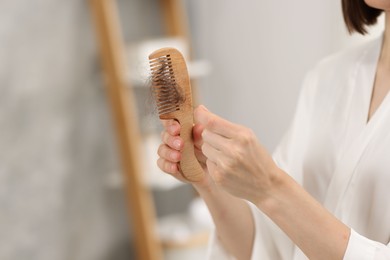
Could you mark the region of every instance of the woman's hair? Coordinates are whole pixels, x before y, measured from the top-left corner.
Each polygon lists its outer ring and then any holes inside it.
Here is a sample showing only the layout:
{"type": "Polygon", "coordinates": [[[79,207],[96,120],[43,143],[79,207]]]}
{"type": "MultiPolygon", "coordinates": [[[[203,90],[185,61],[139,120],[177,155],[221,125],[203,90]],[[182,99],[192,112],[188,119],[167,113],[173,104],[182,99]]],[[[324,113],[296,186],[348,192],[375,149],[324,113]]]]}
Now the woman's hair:
{"type": "Polygon", "coordinates": [[[357,32],[364,35],[367,32],[366,27],[375,24],[379,15],[381,14],[382,10],[370,7],[366,4],[364,0],[342,0],[342,7],[344,19],[349,32],[351,33],[356,31],[357,32]]]}

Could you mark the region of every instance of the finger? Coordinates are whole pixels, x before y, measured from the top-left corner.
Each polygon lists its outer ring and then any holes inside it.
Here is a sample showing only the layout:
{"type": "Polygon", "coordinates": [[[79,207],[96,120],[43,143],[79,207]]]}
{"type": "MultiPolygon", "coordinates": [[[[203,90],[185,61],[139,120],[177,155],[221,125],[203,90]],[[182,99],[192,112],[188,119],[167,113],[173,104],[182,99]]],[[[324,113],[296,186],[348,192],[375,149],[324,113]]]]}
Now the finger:
{"type": "Polygon", "coordinates": [[[239,126],[224,119],[210,112],[203,106],[200,106],[194,110],[194,116],[195,122],[204,125],[205,129],[207,129],[218,134],[228,138],[231,138],[235,136],[239,129],[239,126]]]}
{"type": "Polygon", "coordinates": [[[162,158],[160,158],[157,160],[157,164],[160,169],[164,172],[171,174],[175,174],[179,172],[178,164],[177,163],[173,163],[162,158]]]}
{"type": "Polygon", "coordinates": [[[166,145],[162,144],[163,145],[160,145],[157,152],[159,156],[165,160],[175,163],[179,162],[181,159],[181,153],[173,149],[172,149],[166,145]]]}
{"type": "Polygon", "coordinates": [[[218,164],[218,162],[221,158],[223,155],[222,153],[207,143],[204,143],[202,146],[202,150],[203,154],[207,157],[207,159],[217,164],[218,164]]]}
{"type": "Polygon", "coordinates": [[[161,134],[161,138],[163,143],[167,145],[173,149],[178,150],[178,151],[182,149],[184,145],[184,143],[181,137],[177,136],[173,136],[167,132],[165,131],[164,130],[161,134]]]}
{"type": "Polygon", "coordinates": [[[217,166],[215,163],[210,160],[207,160],[206,163],[207,168],[211,178],[215,183],[215,181],[220,179],[220,176],[218,175],[217,166]]]}
{"type": "Polygon", "coordinates": [[[179,170],[178,164],[167,161],[162,158],[160,158],[157,160],[157,164],[160,169],[164,172],[169,174],[179,180],[183,182],[189,183],[188,182],[183,176],[179,170]]]}
{"type": "Polygon", "coordinates": [[[202,133],[202,135],[203,141],[209,144],[216,149],[220,151],[228,151],[230,148],[230,144],[229,143],[231,139],[229,139],[223,136],[217,134],[207,129],[205,129],[202,133]]]}
{"type": "Polygon", "coordinates": [[[170,119],[172,120],[161,120],[162,123],[167,132],[172,135],[179,135],[180,133],[181,126],[180,125],[176,120],[170,119]]]}
{"type": "Polygon", "coordinates": [[[211,160],[207,160],[206,163],[208,170],[214,172],[217,167],[217,165],[213,162],[211,160]]]}
{"type": "Polygon", "coordinates": [[[195,153],[195,154],[199,162],[205,165],[206,163],[207,158],[203,153],[201,149],[202,149],[203,142],[202,133],[204,128],[203,126],[199,124],[195,124],[193,128],[194,149],[195,153]]]}

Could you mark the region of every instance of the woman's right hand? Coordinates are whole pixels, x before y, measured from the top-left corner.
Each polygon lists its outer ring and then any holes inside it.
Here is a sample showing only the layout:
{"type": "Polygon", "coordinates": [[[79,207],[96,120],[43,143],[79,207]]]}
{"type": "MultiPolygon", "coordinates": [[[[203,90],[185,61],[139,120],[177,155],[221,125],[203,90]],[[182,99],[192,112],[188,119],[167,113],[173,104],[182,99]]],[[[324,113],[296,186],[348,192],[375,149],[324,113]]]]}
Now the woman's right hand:
{"type": "MultiPolygon", "coordinates": [[[[171,175],[177,179],[183,182],[192,183],[185,179],[180,171],[179,164],[182,155],[181,152],[184,146],[184,140],[179,136],[180,132],[180,125],[177,121],[173,120],[162,120],[162,122],[164,129],[161,134],[162,143],[159,147],[158,152],[159,158],[157,162],[158,165],[161,170],[171,175]]],[[[206,158],[202,152],[201,147],[203,143],[202,136],[203,128],[200,124],[195,124],[193,128],[194,151],[197,158],[204,171],[204,178],[200,181],[192,184],[197,188],[211,188],[212,181],[207,171],[206,162],[206,158]]]]}

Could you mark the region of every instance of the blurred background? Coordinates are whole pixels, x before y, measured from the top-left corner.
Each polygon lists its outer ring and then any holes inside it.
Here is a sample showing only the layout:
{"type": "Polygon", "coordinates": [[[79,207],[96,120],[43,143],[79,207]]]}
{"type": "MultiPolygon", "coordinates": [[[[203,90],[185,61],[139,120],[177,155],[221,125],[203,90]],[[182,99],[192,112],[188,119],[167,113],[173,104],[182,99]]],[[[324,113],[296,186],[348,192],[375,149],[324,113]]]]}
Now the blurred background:
{"type": "Polygon", "coordinates": [[[349,36],[343,23],[340,0],[266,1],[198,0],[0,0],[0,260],[50,260],[205,259],[207,252],[207,239],[212,226],[205,206],[190,186],[182,184],[158,171],[155,162],[161,127],[153,106],[148,85],[147,55],[157,48],[171,46],[179,48],[187,57],[195,94],[195,102],[205,104],[211,111],[232,121],[251,127],[270,152],[274,149],[290,122],[305,73],[325,56],[378,36],[383,30],[382,21],[370,31],[369,36],[349,36]]]}

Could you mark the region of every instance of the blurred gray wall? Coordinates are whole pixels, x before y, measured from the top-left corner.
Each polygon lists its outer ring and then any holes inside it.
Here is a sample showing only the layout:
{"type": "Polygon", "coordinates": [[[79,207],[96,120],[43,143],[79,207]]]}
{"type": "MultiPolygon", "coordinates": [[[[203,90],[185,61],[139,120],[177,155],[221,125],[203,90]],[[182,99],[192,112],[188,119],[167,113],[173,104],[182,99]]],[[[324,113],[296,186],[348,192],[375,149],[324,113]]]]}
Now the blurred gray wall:
{"type": "MultiPolygon", "coordinates": [[[[102,78],[94,32],[86,0],[1,0],[0,5],[0,244],[0,259],[74,260],[129,259],[127,219],[122,187],[108,187],[107,179],[111,172],[119,171],[114,136],[102,78]]],[[[197,57],[210,60],[213,67],[213,73],[200,82],[201,101],[213,111],[233,121],[253,128],[266,146],[273,150],[290,121],[304,74],[322,57],[360,40],[347,38],[343,24],[338,0],[263,1],[203,0],[186,0],[193,36],[194,51],[197,57]]],[[[138,41],[161,34],[156,0],[119,0],[126,41],[138,41]]],[[[176,201],[171,194],[157,194],[159,214],[167,214],[184,208],[186,200],[176,201]]],[[[182,194],[189,194],[189,190],[177,190],[182,194]]]]}
{"type": "MultiPolygon", "coordinates": [[[[341,0],[304,0],[292,1],[250,0],[246,1],[224,0],[200,0],[194,1],[186,0],[190,14],[196,53],[199,58],[208,59],[213,66],[213,70],[209,77],[203,81],[200,89],[201,99],[212,111],[233,121],[252,128],[266,147],[273,150],[289,124],[295,108],[297,98],[305,73],[323,57],[344,48],[362,41],[362,37],[355,36],[351,37],[347,34],[343,21],[341,9],[341,0]]],[[[379,26],[373,31],[375,36],[383,27],[379,26]]]]}
{"type": "Polygon", "coordinates": [[[111,189],[107,183],[107,178],[111,172],[119,170],[114,136],[99,61],[97,46],[87,1],[73,0],[1,0],[0,5],[0,231],[0,259],[11,260],[82,260],[129,259],[130,252],[128,224],[122,188],[111,189]]]}

